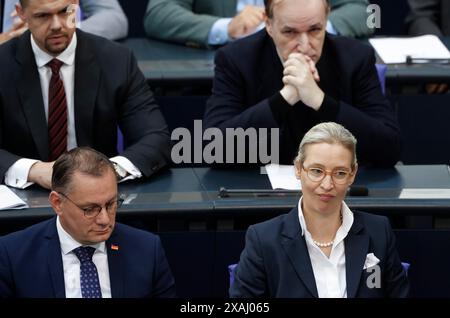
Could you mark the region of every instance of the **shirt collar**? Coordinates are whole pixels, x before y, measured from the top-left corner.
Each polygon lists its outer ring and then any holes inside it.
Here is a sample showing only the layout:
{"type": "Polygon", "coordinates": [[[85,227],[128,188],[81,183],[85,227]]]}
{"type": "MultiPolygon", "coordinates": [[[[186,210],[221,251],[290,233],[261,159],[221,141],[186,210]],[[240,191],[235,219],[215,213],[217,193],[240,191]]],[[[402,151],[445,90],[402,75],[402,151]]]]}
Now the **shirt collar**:
{"type": "MultiPolygon", "coordinates": [[[[336,234],[335,240],[335,246],[346,237],[351,228],[353,224],[354,219],[353,212],[349,208],[343,200],[341,208],[342,218],[342,223],[338,230],[336,234]]],[[[301,226],[302,236],[304,236],[307,230],[306,221],[305,221],[302,209],[302,197],[301,197],[298,204],[299,221],[301,226]]]]}
{"type": "Polygon", "coordinates": [[[93,245],[84,245],[75,240],[70,234],[65,231],[60,222],[60,219],[58,215],[57,217],[56,224],[62,253],[65,255],[69,254],[71,252],[76,248],[80,247],[81,246],[90,246],[103,253],[106,253],[106,247],[105,242],[98,243],[93,245]]]}
{"type": "Polygon", "coordinates": [[[39,48],[39,47],[35,41],[33,35],[31,35],[31,42],[32,48],[36,61],[38,68],[40,68],[48,64],[52,59],[56,58],[62,62],[66,65],[73,65],[75,60],[75,55],[77,44],[77,36],[75,31],[72,38],[70,43],[66,49],[60,54],[56,57],[51,55],[39,48]]]}

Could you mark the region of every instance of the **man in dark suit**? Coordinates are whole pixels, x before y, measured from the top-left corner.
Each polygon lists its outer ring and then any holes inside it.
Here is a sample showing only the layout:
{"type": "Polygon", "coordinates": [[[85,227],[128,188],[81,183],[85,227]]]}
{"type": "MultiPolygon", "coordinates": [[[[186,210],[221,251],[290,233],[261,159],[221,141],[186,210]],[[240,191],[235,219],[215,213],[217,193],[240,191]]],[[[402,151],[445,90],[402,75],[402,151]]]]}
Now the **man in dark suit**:
{"type": "Polygon", "coordinates": [[[433,34],[439,36],[450,36],[450,1],[446,0],[407,0],[411,10],[405,21],[408,27],[408,34],[414,36],[429,34],[433,34]]]}
{"type": "Polygon", "coordinates": [[[373,51],[370,47],[352,39],[330,36],[325,30],[329,6],[327,1],[285,0],[280,2],[266,1],[266,13],[268,17],[266,29],[245,39],[231,43],[217,52],[215,60],[216,65],[212,96],[207,103],[204,119],[204,127],[219,127],[223,132],[227,128],[280,128],[280,162],[291,164],[301,139],[305,132],[319,122],[328,121],[338,122],[350,130],[358,138],[360,162],[364,165],[391,166],[398,161],[400,153],[400,134],[394,111],[382,93],[375,66],[375,59],[373,51]]]}
{"type": "Polygon", "coordinates": [[[0,81],[0,177],[7,185],[23,188],[34,182],[49,189],[53,162],[63,151],[79,146],[90,146],[110,157],[116,164],[116,170],[123,180],[150,176],[166,165],[169,160],[170,144],[168,131],[165,121],[141,72],[131,51],[113,42],[75,29],[74,24],[76,0],[48,1],[24,0],[17,8],[19,16],[28,23],[29,30],[20,37],[9,41],[0,47],[0,67],[2,74],[0,81]],[[125,151],[117,157],[117,126],[124,134],[125,151]]]}
{"type": "Polygon", "coordinates": [[[175,297],[175,284],[159,238],[151,233],[132,228],[115,222],[116,211],[122,202],[118,195],[116,177],[113,165],[104,155],[90,148],[75,148],[61,156],[54,165],[52,180],[52,191],[49,196],[49,200],[57,216],[23,230],[0,238],[0,297],[87,298],[134,297],[175,297]],[[90,275],[91,282],[87,284],[86,275],[90,275]]]}

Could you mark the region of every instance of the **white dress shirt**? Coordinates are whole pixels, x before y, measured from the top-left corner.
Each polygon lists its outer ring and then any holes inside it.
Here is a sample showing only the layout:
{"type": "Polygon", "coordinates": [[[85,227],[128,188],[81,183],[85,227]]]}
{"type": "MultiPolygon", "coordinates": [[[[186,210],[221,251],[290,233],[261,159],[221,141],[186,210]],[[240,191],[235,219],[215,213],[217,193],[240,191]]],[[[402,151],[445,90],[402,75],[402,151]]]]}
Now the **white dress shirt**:
{"type": "MultiPolygon", "coordinates": [[[[66,298],[82,298],[80,279],[80,262],[78,258],[74,253],[73,250],[83,245],[78,242],[67,233],[63,228],[60,222],[59,215],[56,221],[57,231],[60,243],[64,275],[64,279],[66,298]]],[[[105,241],[94,245],[88,245],[96,249],[93,255],[92,260],[97,269],[102,294],[102,298],[111,298],[111,289],[107,254],[105,241]]]]}
{"type": "Polygon", "coordinates": [[[337,231],[329,258],[322,251],[313,241],[313,239],[307,228],[302,209],[302,199],[301,197],[298,205],[299,215],[299,219],[302,231],[302,236],[304,236],[309,254],[312,266],[319,298],[346,298],[347,294],[345,258],[345,251],[344,240],[348,233],[353,223],[354,218],[352,213],[344,201],[341,210],[342,218],[342,224],[337,231]]]}
{"type": "MultiPolygon", "coordinates": [[[[31,44],[39,74],[46,119],[48,120],[48,91],[52,73],[50,67],[46,65],[54,58],[56,58],[65,64],[61,65],[60,76],[63,82],[66,95],[68,120],[68,127],[67,146],[68,150],[72,149],[77,147],[76,133],[75,129],[74,100],[75,66],[75,55],[77,44],[77,37],[75,32],[72,39],[68,47],[59,55],[55,57],[40,49],[36,43],[33,36],[31,36],[31,44]]],[[[38,160],[23,158],[15,162],[7,171],[5,175],[5,184],[9,186],[23,189],[31,185],[31,182],[27,182],[29,171],[34,163],[38,162],[38,160]]],[[[120,181],[138,178],[142,176],[140,170],[126,158],[122,156],[117,156],[110,159],[127,171],[130,175],[120,181]]]]}

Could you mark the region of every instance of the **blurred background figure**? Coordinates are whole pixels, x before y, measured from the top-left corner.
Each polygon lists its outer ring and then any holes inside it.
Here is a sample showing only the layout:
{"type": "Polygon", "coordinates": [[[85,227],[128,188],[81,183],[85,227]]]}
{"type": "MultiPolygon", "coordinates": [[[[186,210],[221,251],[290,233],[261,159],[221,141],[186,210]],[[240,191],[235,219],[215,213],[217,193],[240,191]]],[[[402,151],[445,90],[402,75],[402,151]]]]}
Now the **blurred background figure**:
{"type": "Polygon", "coordinates": [[[428,34],[433,34],[439,36],[450,36],[450,0],[407,0],[411,11],[410,12],[406,19],[406,23],[409,35],[416,36],[428,34]]]}
{"type": "MultiPolygon", "coordinates": [[[[411,10],[406,19],[407,33],[412,36],[417,36],[431,34],[442,37],[443,36],[450,36],[450,0],[408,0],[408,3],[411,10]]],[[[425,85],[425,91],[430,94],[439,94],[448,92],[448,85],[444,83],[433,83],[425,85]]]]}
{"type": "MultiPolygon", "coordinates": [[[[151,0],[148,4],[146,15],[144,19],[144,26],[147,34],[151,37],[192,46],[200,46],[205,47],[213,45],[222,45],[230,41],[253,33],[261,29],[265,20],[264,9],[264,0],[151,0]]],[[[368,0],[329,0],[331,11],[326,29],[330,33],[354,37],[366,37],[372,34],[373,30],[368,28],[366,21],[368,16],[366,9],[368,0]]]]}
{"type": "MultiPolygon", "coordinates": [[[[128,33],[128,20],[119,3],[118,0],[79,0],[80,10],[78,17],[79,19],[78,27],[84,31],[104,37],[111,40],[115,40],[125,38],[128,33]]],[[[1,25],[0,45],[10,39],[21,35],[27,28],[26,24],[18,17],[15,8],[19,0],[0,0],[1,25]]]]}

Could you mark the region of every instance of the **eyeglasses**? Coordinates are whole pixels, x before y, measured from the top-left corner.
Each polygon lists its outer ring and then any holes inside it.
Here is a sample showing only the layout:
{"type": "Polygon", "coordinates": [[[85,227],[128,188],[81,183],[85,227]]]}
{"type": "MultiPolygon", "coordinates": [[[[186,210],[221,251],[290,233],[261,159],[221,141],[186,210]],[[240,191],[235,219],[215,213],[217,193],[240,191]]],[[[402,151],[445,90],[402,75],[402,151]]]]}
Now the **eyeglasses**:
{"type": "Polygon", "coordinates": [[[318,167],[313,167],[305,168],[303,165],[302,167],[307,173],[308,178],[313,182],[320,182],[324,179],[326,175],[330,175],[332,179],[335,184],[344,184],[348,182],[349,177],[353,175],[354,174],[350,171],[343,169],[337,169],[330,171],[328,171],[318,167]]]}
{"type": "Polygon", "coordinates": [[[85,217],[90,219],[94,218],[99,215],[103,208],[105,208],[108,213],[108,214],[113,215],[122,204],[124,200],[125,199],[119,198],[112,201],[111,201],[104,206],[97,205],[93,205],[88,207],[81,207],[73,201],[66,195],[64,193],[58,192],[58,194],[64,197],[77,207],[84,212],[85,217]]]}

